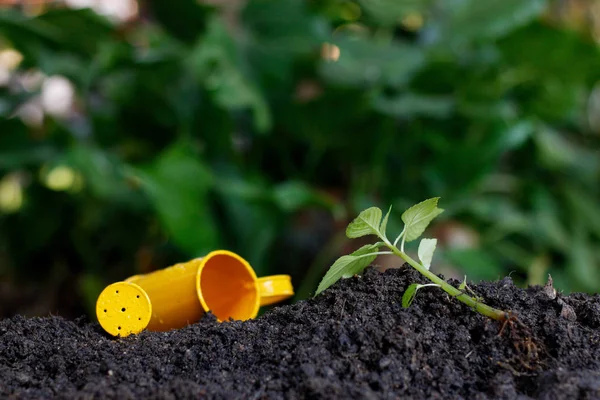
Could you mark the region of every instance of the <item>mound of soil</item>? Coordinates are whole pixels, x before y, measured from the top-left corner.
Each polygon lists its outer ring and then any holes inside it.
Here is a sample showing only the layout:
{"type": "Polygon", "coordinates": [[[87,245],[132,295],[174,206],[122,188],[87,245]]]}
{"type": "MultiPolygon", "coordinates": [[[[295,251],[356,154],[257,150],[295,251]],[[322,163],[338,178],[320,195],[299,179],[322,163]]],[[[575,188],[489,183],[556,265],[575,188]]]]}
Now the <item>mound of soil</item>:
{"type": "Polygon", "coordinates": [[[413,269],[388,270],[384,274],[369,268],[363,276],[341,281],[315,299],[275,308],[252,321],[219,323],[209,314],[196,324],[171,332],[145,332],[122,339],[110,337],[95,323],[65,320],[59,317],[31,318],[16,317],[0,321],[0,398],[8,398],[237,398],[252,399],[275,398],[343,398],[484,399],[489,398],[600,399],[600,296],[576,294],[567,297],[555,294],[551,287],[532,287],[525,290],[515,287],[510,279],[477,285],[473,288],[489,305],[514,311],[521,321],[503,325],[477,314],[437,288],[423,288],[409,310],[401,308],[401,295],[410,283],[423,280],[413,269]]]}

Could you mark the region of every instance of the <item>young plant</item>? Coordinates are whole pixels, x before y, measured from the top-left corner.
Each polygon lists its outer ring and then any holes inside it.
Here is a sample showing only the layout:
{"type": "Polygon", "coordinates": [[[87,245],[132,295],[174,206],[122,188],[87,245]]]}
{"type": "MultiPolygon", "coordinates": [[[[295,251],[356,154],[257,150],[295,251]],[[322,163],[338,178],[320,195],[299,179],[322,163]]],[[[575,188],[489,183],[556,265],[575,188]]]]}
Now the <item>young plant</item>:
{"type": "Polygon", "coordinates": [[[382,211],[376,207],[369,208],[360,213],[358,217],[348,225],[346,232],[347,238],[356,238],[369,235],[375,235],[380,240],[373,244],[365,245],[349,255],[342,256],[332,265],[318,286],[315,296],[342,278],[348,278],[360,273],[375,260],[378,255],[394,255],[398,256],[432,282],[428,284],[411,284],[404,293],[402,299],[403,307],[408,308],[414,299],[418,290],[424,287],[434,286],[439,287],[450,295],[482,314],[499,321],[506,321],[510,320],[510,314],[504,311],[496,309],[485,304],[478,298],[465,293],[465,289],[473,294],[466,284],[466,279],[460,286],[456,288],[434,274],[429,270],[438,239],[423,238],[418,247],[419,263],[404,252],[405,243],[418,239],[433,219],[444,211],[437,207],[439,196],[424,201],[411,207],[402,214],[404,225],[403,231],[391,243],[386,234],[387,223],[392,207],[382,219],[382,211]],[[381,248],[388,249],[380,252],[381,248]],[[400,241],[400,248],[396,247],[400,241]]]}

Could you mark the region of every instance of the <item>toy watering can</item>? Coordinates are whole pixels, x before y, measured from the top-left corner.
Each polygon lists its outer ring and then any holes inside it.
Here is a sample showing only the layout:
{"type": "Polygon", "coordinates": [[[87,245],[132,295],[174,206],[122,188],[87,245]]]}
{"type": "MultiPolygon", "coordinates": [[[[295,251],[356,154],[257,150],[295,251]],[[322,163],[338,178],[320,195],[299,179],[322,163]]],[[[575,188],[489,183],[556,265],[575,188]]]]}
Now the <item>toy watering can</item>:
{"type": "Polygon", "coordinates": [[[260,307],[285,300],[294,294],[290,276],[286,275],[276,275],[258,278],[249,263],[237,254],[224,250],[218,250],[196,259],[147,274],[133,276],[121,282],[114,283],[106,287],[99,296],[96,305],[97,318],[104,330],[115,336],[126,336],[140,332],[145,329],[153,331],[165,331],[182,327],[199,321],[203,314],[209,311],[213,313],[219,321],[252,319],[257,316],[260,307]]]}

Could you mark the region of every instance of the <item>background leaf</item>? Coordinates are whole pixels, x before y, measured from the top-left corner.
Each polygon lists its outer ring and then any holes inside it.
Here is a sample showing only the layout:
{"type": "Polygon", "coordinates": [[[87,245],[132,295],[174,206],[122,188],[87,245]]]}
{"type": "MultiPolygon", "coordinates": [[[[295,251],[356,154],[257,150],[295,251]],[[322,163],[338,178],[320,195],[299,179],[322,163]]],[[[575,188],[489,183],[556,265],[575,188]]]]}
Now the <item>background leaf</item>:
{"type": "Polygon", "coordinates": [[[537,17],[546,8],[546,0],[538,0],[525,1],[517,0],[490,0],[482,3],[476,0],[449,0],[440,3],[440,8],[433,18],[432,27],[435,31],[436,37],[441,44],[449,42],[463,44],[475,40],[479,41],[501,37],[514,29],[524,25],[537,17]]]}
{"type": "Polygon", "coordinates": [[[340,51],[339,59],[334,62],[326,61],[321,62],[320,70],[323,77],[329,81],[338,85],[354,87],[363,87],[376,84],[384,84],[396,87],[404,87],[424,63],[424,54],[422,50],[407,43],[395,40],[369,40],[363,36],[340,34],[333,43],[340,51]]]}
{"type": "Polygon", "coordinates": [[[204,82],[206,88],[212,95],[216,103],[226,109],[233,111],[248,109],[252,110],[254,125],[257,131],[264,133],[269,130],[272,122],[270,111],[260,90],[252,80],[248,78],[241,59],[236,49],[237,44],[229,34],[224,24],[217,17],[209,19],[206,35],[202,41],[197,44],[190,54],[189,62],[192,69],[198,78],[204,82]]]}
{"type": "Polygon", "coordinates": [[[211,173],[196,157],[192,156],[183,143],[177,144],[146,168],[135,170],[136,177],[140,179],[142,187],[148,195],[162,222],[175,242],[191,256],[196,257],[204,255],[214,249],[219,247],[219,237],[215,222],[210,212],[208,192],[213,182],[211,173]]]}

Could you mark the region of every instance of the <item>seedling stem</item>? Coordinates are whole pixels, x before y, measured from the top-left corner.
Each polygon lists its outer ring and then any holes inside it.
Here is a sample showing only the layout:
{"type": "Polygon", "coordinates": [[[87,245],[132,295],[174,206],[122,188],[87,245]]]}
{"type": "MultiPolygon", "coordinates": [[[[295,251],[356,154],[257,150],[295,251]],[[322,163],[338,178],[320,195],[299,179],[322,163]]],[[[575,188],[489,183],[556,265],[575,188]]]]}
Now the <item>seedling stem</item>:
{"type": "Polygon", "coordinates": [[[384,242],[386,246],[390,249],[392,253],[401,258],[420,273],[434,283],[438,285],[441,289],[478,312],[493,319],[500,321],[504,321],[508,319],[508,313],[502,310],[496,309],[478,301],[454,287],[427,269],[425,267],[385,239],[384,242]]]}

